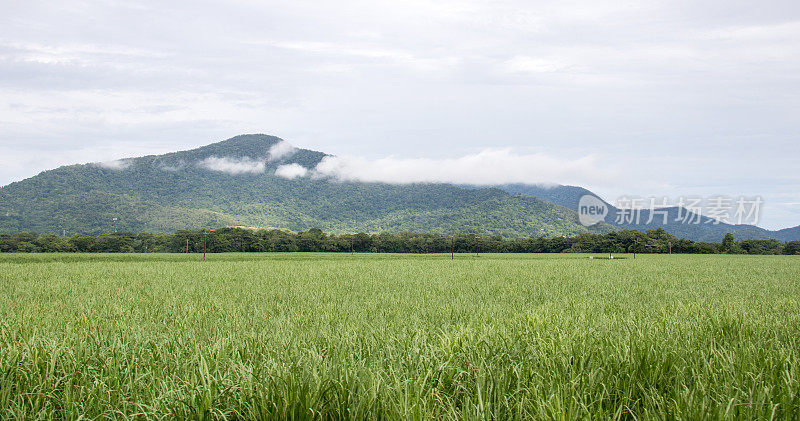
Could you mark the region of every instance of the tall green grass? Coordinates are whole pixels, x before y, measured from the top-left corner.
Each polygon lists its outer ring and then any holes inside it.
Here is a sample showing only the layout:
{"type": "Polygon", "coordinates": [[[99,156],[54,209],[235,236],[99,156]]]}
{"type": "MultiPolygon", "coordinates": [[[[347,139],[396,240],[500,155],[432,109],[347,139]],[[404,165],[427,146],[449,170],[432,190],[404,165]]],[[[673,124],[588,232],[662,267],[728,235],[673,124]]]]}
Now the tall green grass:
{"type": "Polygon", "coordinates": [[[209,256],[204,263],[195,255],[0,255],[0,418],[18,418],[367,419],[800,419],[800,260],[792,256],[679,256],[651,255],[615,260],[591,260],[579,255],[491,255],[471,256],[427,255],[226,254],[209,256]]]}

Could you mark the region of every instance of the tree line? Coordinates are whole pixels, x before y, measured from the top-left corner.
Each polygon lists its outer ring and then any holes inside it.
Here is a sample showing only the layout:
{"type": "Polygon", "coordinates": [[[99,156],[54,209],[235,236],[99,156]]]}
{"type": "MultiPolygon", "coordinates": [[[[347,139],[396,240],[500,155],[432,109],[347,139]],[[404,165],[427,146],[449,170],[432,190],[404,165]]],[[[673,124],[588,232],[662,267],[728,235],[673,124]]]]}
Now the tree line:
{"type": "Polygon", "coordinates": [[[111,233],[93,236],[78,234],[66,237],[49,234],[22,232],[14,234],[0,234],[0,252],[63,252],[144,253],[167,252],[171,253],[270,252],[375,252],[398,253],[557,253],[570,252],[593,253],[681,253],[704,254],[728,253],[733,254],[800,254],[800,240],[784,243],[774,240],[750,240],[736,241],[730,233],[719,243],[699,242],[677,238],[662,229],[656,229],[645,232],[624,230],[601,234],[586,233],[570,237],[508,238],[467,234],[446,235],[417,233],[345,234],[327,234],[318,229],[296,232],[275,229],[257,230],[237,228],[223,228],[212,230],[187,230],[170,233],[111,233]]]}

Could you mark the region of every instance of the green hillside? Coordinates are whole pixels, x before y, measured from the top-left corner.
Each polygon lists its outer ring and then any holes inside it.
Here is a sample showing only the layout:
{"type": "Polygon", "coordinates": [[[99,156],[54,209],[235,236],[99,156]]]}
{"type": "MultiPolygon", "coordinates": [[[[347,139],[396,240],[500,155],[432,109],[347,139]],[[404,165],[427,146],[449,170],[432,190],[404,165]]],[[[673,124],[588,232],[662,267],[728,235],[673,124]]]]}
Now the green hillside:
{"type": "MultiPolygon", "coordinates": [[[[319,228],[329,232],[385,232],[418,231],[437,233],[473,233],[508,237],[572,235],[588,231],[578,223],[575,211],[528,195],[514,194],[498,189],[472,189],[444,184],[390,184],[343,182],[317,178],[311,175],[290,179],[274,175],[279,166],[296,164],[310,170],[324,157],[324,153],[299,149],[275,157],[274,148],[283,140],[265,135],[243,135],[193,150],[135,158],[109,163],[64,166],[0,188],[0,233],[24,231],[95,234],[109,231],[158,232],[237,225],[284,228],[292,230],[319,228]]],[[[608,232],[611,226],[592,227],[592,232],[608,232]]]]}
{"type": "MultiPolygon", "coordinates": [[[[800,240],[800,226],[774,231],[767,230],[757,226],[742,224],[735,225],[713,220],[706,216],[698,215],[687,218],[691,220],[698,219],[699,223],[687,223],[681,222],[681,214],[694,214],[688,211],[674,207],[659,210],[668,212],[667,223],[663,225],[663,217],[654,214],[656,223],[648,224],[644,222],[650,221],[650,211],[646,209],[640,212],[640,223],[616,223],[626,219],[617,217],[621,211],[612,205],[606,202],[609,212],[605,219],[607,224],[623,229],[641,231],[645,232],[652,229],[660,228],[677,237],[704,242],[719,242],[730,232],[738,240],[753,240],[774,239],[785,242],[800,240]]],[[[580,198],[584,195],[597,195],[582,187],[562,185],[552,186],[544,186],[520,184],[505,184],[496,187],[510,193],[529,195],[577,211],[580,198]]]]}

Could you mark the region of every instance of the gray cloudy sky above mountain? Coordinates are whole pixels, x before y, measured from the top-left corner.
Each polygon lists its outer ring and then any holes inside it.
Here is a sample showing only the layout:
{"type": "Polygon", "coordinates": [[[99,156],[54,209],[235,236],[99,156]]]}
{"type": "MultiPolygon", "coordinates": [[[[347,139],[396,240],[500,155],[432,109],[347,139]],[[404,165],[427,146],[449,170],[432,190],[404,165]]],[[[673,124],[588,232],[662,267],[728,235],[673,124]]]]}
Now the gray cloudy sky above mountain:
{"type": "MultiPolygon", "coordinates": [[[[187,149],[243,133],[268,133],[283,137],[295,145],[343,156],[350,175],[367,170],[351,167],[359,161],[382,177],[415,177],[436,170],[434,162],[456,162],[504,149],[518,166],[527,165],[514,156],[533,157],[531,164],[570,162],[558,170],[612,200],[622,195],[664,196],[728,194],[764,196],[763,227],[776,228],[800,224],[800,174],[797,163],[800,123],[800,1],[781,1],[467,1],[211,2],[111,2],[66,0],[58,2],[3,2],[0,18],[0,185],[31,176],[42,170],[75,162],[108,162],[125,157],[187,149]],[[570,164],[589,158],[587,166],[571,169],[570,164]],[[380,163],[396,165],[388,172],[380,163]]],[[[522,171],[499,165],[496,171],[522,171]]]]}

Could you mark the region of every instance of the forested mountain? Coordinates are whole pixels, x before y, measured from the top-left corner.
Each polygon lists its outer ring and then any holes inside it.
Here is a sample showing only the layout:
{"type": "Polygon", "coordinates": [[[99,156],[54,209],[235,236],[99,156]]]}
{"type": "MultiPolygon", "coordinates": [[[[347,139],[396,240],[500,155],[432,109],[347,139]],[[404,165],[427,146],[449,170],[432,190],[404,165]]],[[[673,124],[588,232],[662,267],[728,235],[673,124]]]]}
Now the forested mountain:
{"type": "Polygon", "coordinates": [[[797,227],[783,229],[775,231],[770,231],[770,237],[784,242],[789,241],[796,241],[800,240],[800,226],[795,226],[797,227]]]}
{"type": "Polygon", "coordinates": [[[512,194],[496,188],[470,189],[444,184],[411,184],[399,185],[334,181],[304,173],[323,160],[324,153],[290,147],[279,138],[265,135],[243,135],[193,150],[100,163],[64,166],[0,188],[0,233],[23,231],[96,234],[115,230],[134,232],[168,232],[177,230],[229,226],[279,227],[297,231],[318,228],[334,233],[357,232],[393,232],[470,233],[511,237],[572,235],[587,232],[609,232],[612,227],[603,225],[587,229],[579,224],[576,212],[529,195],[512,194]]]}
{"type": "MultiPolygon", "coordinates": [[[[736,239],[743,240],[752,239],[756,240],[767,239],[775,239],[783,242],[800,240],[800,226],[776,231],[772,231],[751,225],[734,225],[720,222],[706,216],[697,215],[677,207],[659,209],[658,212],[666,212],[666,225],[662,213],[654,214],[651,222],[650,210],[644,209],[639,213],[638,223],[624,216],[624,212],[607,202],[603,201],[610,209],[604,221],[608,224],[624,229],[643,231],[660,228],[677,237],[704,242],[718,242],[722,240],[726,233],[732,233],[736,239]]],[[[581,197],[588,194],[600,197],[582,187],[564,185],[546,186],[519,184],[507,184],[496,187],[511,193],[530,195],[576,211],[581,197]]]]}
{"type": "MultiPolygon", "coordinates": [[[[580,198],[585,195],[594,195],[600,198],[592,192],[582,187],[565,185],[546,186],[531,184],[503,184],[495,187],[513,194],[523,194],[533,196],[541,199],[570,209],[577,210],[580,198]]],[[[608,206],[613,208],[613,206],[604,201],[608,206]]]]}
{"type": "MultiPolygon", "coordinates": [[[[215,228],[227,226],[274,227],[298,231],[317,228],[333,233],[414,231],[445,234],[468,233],[509,237],[569,236],[588,232],[603,233],[618,228],[646,231],[658,227],[678,237],[699,241],[719,242],[730,231],[738,240],[774,238],[783,241],[800,240],[800,227],[778,231],[770,231],[747,225],[712,224],[707,217],[699,224],[683,224],[675,222],[679,208],[669,208],[669,223],[665,225],[617,223],[618,209],[608,204],[610,211],[604,223],[588,229],[579,224],[576,211],[581,196],[593,193],[581,187],[510,184],[492,188],[431,183],[397,184],[342,182],[316,176],[312,169],[327,155],[321,152],[294,148],[279,138],[265,135],[243,135],[192,150],[99,163],[64,166],[0,188],[0,233],[31,231],[42,233],[97,234],[116,230],[134,232],[169,232],[182,229],[215,228]]],[[[648,211],[642,211],[641,220],[649,220],[648,211]]]]}

